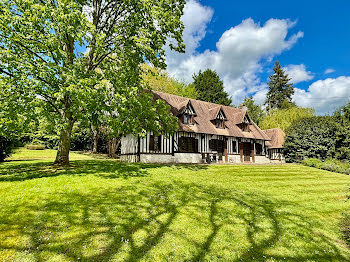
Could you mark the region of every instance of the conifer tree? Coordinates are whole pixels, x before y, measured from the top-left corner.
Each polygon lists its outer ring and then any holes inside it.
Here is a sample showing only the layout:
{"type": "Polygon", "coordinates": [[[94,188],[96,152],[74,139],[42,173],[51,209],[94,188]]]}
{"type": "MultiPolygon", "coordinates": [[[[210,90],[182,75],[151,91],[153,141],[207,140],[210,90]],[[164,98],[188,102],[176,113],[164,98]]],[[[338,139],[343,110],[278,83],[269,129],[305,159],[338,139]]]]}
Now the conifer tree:
{"type": "Polygon", "coordinates": [[[218,74],[214,71],[208,69],[203,72],[199,71],[198,75],[194,74],[193,77],[194,81],[193,84],[196,90],[197,94],[197,99],[204,101],[220,104],[228,106],[232,104],[232,100],[229,96],[227,92],[224,91],[223,81],[220,78],[218,74]]]}
{"type": "Polygon", "coordinates": [[[265,101],[265,105],[267,105],[267,110],[269,111],[273,109],[282,109],[289,106],[287,105],[292,103],[292,96],[294,93],[294,89],[293,84],[288,82],[291,80],[282,68],[279,62],[276,61],[273,69],[275,73],[269,76],[270,81],[268,82],[269,90],[265,101]]]}

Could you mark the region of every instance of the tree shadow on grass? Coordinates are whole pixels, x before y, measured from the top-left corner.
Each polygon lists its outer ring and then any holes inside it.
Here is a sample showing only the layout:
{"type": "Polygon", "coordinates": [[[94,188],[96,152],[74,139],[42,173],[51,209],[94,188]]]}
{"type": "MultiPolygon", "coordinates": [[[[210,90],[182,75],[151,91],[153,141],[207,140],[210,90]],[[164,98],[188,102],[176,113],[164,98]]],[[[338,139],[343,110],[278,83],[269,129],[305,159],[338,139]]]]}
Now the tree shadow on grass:
{"type": "Polygon", "coordinates": [[[41,203],[29,201],[15,205],[12,203],[5,207],[0,215],[0,252],[8,250],[33,256],[38,261],[59,256],[72,261],[109,261],[117,258],[124,261],[155,260],[168,260],[170,254],[174,261],[197,261],[210,260],[251,261],[283,260],[290,261],[347,261],[348,259],[331,238],[319,233],[323,225],[310,217],[286,211],[295,208],[297,204],[287,201],[280,201],[268,196],[246,191],[228,190],[215,186],[209,186],[169,179],[169,183],[158,181],[141,181],[130,183],[118,188],[96,190],[92,193],[77,191],[62,193],[54,192],[43,196],[41,203]],[[271,250],[292,248],[286,238],[291,237],[302,245],[302,249],[292,255],[271,254],[271,250]],[[228,255],[220,251],[233,249],[232,244],[243,240],[247,243],[240,249],[228,255]],[[181,245],[180,252],[167,246],[169,239],[176,241],[176,245],[181,245]],[[25,241],[6,241],[14,237],[23,238],[25,241]],[[183,248],[191,250],[187,255],[182,253],[183,248]],[[205,233],[196,233],[199,228],[205,229],[205,233]],[[236,230],[240,230],[243,234],[238,238],[236,230]],[[234,224],[235,230],[227,229],[234,224]]]}
{"type": "Polygon", "coordinates": [[[105,178],[113,179],[118,178],[143,177],[149,174],[147,170],[166,166],[176,168],[183,168],[194,171],[205,169],[208,167],[204,165],[163,165],[153,164],[131,163],[127,163],[110,160],[75,160],[70,162],[70,166],[61,167],[48,162],[26,163],[21,163],[9,166],[0,166],[0,181],[22,181],[39,178],[48,177],[53,177],[63,175],[86,175],[93,174],[105,178]]]}

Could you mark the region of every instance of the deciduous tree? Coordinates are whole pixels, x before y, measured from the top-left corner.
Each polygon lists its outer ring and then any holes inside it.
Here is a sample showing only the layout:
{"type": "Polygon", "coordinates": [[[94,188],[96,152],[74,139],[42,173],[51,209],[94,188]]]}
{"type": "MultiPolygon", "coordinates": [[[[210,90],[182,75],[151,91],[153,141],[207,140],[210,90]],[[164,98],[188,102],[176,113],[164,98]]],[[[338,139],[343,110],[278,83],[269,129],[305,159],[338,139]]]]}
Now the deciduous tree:
{"type": "Polygon", "coordinates": [[[146,92],[141,79],[142,70],[140,66],[146,60],[156,67],[165,68],[165,55],[164,46],[170,38],[169,47],[180,52],[185,51],[182,39],[183,25],[180,19],[183,13],[185,0],[166,0],[160,1],[142,0],[114,1],[88,0],[84,1],[62,0],[45,1],[39,0],[0,1],[0,73],[6,90],[23,99],[40,99],[43,114],[50,114],[50,119],[59,130],[60,138],[56,160],[59,165],[69,163],[70,138],[73,126],[76,121],[92,115],[96,112],[108,112],[117,116],[118,129],[125,133],[144,134],[146,130],[173,132],[176,127],[176,122],[168,113],[168,107],[162,102],[152,103],[152,95],[146,92]],[[92,103],[98,93],[103,103],[92,103]]]}

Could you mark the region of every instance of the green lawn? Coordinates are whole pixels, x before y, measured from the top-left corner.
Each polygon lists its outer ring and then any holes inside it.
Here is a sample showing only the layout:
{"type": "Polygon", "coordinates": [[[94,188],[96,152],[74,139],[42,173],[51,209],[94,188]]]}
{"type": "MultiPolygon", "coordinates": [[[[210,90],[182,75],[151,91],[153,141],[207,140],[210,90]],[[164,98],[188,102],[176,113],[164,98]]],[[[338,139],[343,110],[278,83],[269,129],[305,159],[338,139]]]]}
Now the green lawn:
{"type": "Polygon", "coordinates": [[[50,165],[55,155],[54,151],[29,151],[21,149],[8,162],[0,164],[0,261],[204,261],[349,261],[350,251],[346,246],[339,230],[339,224],[350,206],[346,199],[350,186],[349,176],[297,165],[255,166],[184,165],[168,166],[137,164],[123,164],[115,160],[95,159],[89,156],[71,153],[71,167],[62,170],[50,165]]]}

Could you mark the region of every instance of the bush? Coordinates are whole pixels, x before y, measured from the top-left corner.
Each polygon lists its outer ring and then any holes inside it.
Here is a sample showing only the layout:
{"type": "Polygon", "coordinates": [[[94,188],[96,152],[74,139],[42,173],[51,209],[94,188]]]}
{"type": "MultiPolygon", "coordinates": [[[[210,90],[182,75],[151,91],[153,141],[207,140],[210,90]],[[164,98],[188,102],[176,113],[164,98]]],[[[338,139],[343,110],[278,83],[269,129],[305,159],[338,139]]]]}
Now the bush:
{"type": "Polygon", "coordinates": [[[2,162],[8,157],[11,155],[14,143],[10,138],[5,138],[7,137],[0,136],[0,162],[2,162]]]}
{"type": "Polygon", "coordinates": [[[37,145],[29,144],[31,145],[26,145],[25,148],[29,150],[43,150],[45,149],[45,145],[37,145]]]}
{"type": "Polygon", "coordinates": [[[321,160],[313,158],[309,158],[311,159],[304,159],[302,162],[302,164],[306,166],[320,168],[323,162],[321,160]]]}
{"type": "Polygon", "coordinates": [[[287,162],[300,162],[307,158],[315,158],[323,160],[333,156],[335,151],[336,142],[335,135],[336,130],[339,129],[339,123],[337,123],[333,117],[327,116],[320,116],[316,117],[306,118],[293,123],[286,131],[286,137],[284,145],[284,154],[287,162]]]}
{"type": "Polygon", "coordinates": [[[346,174],[350,174],[350,163],[344,161],[340,161],[335,159],[328,159],[324,161],[324,162],[318,159],[312,158],[308,159],[306,159],[302,161],[302,164],[311,167],[313,167],[329,171],[334,172],[346,174]]]}
{"type": "Polygon", "coordinates": [[[84,128],[76,127],[78,128],[74,128],[71,138],[71,145],[70,149],[74,151],[84,151],[91,150],[92,146],[92,137],[91,132],[88,128],[84,128]]]}

